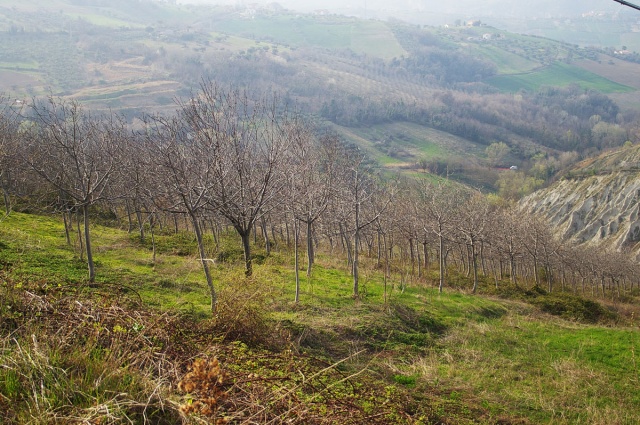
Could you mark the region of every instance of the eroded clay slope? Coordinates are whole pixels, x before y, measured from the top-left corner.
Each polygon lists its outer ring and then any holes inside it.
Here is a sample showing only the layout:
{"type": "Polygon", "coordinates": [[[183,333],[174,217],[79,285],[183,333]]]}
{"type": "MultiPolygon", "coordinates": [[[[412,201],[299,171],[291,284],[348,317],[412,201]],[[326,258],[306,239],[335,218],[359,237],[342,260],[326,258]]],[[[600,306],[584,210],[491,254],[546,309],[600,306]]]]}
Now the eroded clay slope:
{"type": "Polygon", "coordinates": [[[611,247],[617,250],[629,252],[640,256],[640,148],[635,146],[607,153],[579,164],[562,179],[548,188],[539,191],[521,200],[522,208],[537,215],[541,215],[550,220],[559,236],[577,243],[611,247]]]}

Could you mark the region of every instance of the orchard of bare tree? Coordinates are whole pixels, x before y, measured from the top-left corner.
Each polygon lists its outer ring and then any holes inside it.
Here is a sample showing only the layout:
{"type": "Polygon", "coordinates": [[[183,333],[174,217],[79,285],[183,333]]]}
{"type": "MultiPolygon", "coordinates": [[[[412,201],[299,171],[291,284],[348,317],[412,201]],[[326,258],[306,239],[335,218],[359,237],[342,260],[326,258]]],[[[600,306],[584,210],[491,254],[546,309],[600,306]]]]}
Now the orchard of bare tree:
{"type": "MultiPolygon", "coordinates": [[[[579,246],[558,238],[551,225],[513,202],[436,176],[409,177],[390,173],[335,134],[319,131],[276,95],[251,93],[207,82],[189,98],[178,103],[174,114],[146,116],[142,127],[134,131],[116,114],[98,116],[74,102],[53,98],[20,106],[5,102],[2,112],[2,180],[6,211],[2,224],[2,330],[9,333],[0,353],[5,357],[1,400],[18,402],[15,413],[4,416],[12,423],[66,422],[77,416],[84,420],[130,418],[135,424],[158,420],[189,422],[198,418],[241,423],[269,422],[322,423],[349,415],[369,423],[419,423],[421,417],[461,424],[480,415],[490,423],[523,420],[524,410],[496,416],[490,408],[462,398],[440,411],[438,398],[413,407],[416,387],[435,390],[427,372],[406,372],[446,348],[445,335],[462,339],[456,314],[491,318],[502,333],[514,316],[503,309],[528,308],[588,326],[633,324],[640,266],[626,253],[579,246]],[[86,372],[78,374],[90,396],[76,393],[75,367],[68,362],[79,354],[82,369],[99,360],[95,373],[121,380],[124,364],[134,361],[141,387],[102,386],[86,372]],[[41,343],[49,346],[42,326],[62,341],[45,356],[41,343]],[[387,402],[367,393],[395,387],[387,402]],[[53,233],[41,229],[31,216],[51,221],[53,233]],[[266,355],[271,360],[255,369],[246,366],[266,355]],[[396,361],[386,364],[376,358],[395,352],[396,361]],[[16,335],[33,334],[30,349],[16,335]],[[344,361],[351,377],[336,375],[344,361]],[[350,385],[365,385],[363,391],[343,387],[346,378],[350,385]],[[29,242],[32,237],[51,239],[47,244],[29,242]],[[125,391],[109,400],[110,387],[125,391]],[[173,381],[186,395],[179,396],[170,388],[173,381]],[[317,362],[321,357],[335,363],[322,368],[317,362]],[[464,295],[464,308],[449,304],[464,295]],[[294,368],[283,375],[282,361],[294,368]],[[272,379],[282,380],[281,386],[268,387],[272,379]],[[185,305],[179,294],[193,294],[185,305]],[[60,367],[50,356],[62,356],[60,367]],[[209,358],[192,364],[193,356],[209,358]]],[[[490,402],[509,405],[519,398],[500,396],[490,402]]],[[[463,391],[471,397],[473,386],[463,391]]]]}

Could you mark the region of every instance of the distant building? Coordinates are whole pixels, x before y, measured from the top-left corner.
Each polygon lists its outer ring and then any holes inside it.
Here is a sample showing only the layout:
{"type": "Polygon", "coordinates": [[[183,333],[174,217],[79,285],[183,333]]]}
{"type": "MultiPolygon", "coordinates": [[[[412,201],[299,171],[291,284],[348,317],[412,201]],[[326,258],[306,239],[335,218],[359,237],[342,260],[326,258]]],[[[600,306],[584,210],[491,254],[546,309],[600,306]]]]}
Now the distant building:
{"type": "Polygon", "coordinates": [[[285,10],[285,8],[280,4],[276,2],[272,2],[268,4],[267,3],[266,9],[273,12],[281,12],[285,10]]]}

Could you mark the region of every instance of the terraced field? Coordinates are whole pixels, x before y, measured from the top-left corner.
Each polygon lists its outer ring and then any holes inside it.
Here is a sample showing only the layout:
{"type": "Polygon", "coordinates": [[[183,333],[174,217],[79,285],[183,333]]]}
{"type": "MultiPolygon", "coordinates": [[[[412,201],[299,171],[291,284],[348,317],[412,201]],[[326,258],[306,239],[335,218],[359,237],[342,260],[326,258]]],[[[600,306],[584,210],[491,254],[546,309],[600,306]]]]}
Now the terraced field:
{"type": "Polygon", "coordinates": [[[275,17],[256,17],[251,19],[247,18],[219,21],[215,23],[217,31],[251,39],[276,41],[281,44],[296,46],[312,46],[330,49],[351,49],[356,52],[384,59],[390,59],[407,53],[398,42],[386,23],[375,21],[363,21],[347,18],[334,18],[323,20],[292,16],[275,17]]]}

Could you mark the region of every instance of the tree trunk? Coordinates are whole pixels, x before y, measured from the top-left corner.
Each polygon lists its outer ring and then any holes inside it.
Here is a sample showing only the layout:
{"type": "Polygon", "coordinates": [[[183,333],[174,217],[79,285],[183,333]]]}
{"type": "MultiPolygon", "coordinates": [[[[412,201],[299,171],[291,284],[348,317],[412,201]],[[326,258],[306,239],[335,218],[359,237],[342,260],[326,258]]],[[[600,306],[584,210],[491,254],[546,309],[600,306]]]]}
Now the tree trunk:
{"type": "Polygon", "coordinates": [[[389,259],[389,253],[387,249],[387,241],[386,236],[383,232],[383,247],[385,254],[385,266],[383,282],[384,284],[384,299],[385,305],[387,302],[387,283],[389,275],[390,268],[389,259]]]}
{"type": "Polygon", "coordinates": [[[279,243],[278,245],[277,237],[276,228],[273,224],[272,226],[271,224],[270,229],[271,227],[272,245],[278,247],[279,243]]]}
{"type": "Polygon", "coordinates": [[[312,220],[306,221],[307,241],[307,257],[308,261],[307,266],[307,272],[306,270],[307,278],[311,276],[312,267],[315,261],[315,253],[313,243],[312,220]]]}
{"type": "Polygon", "coordinates": [[[254,245],[258,244],[257,243],[257,224],[255,221],[253,224],[253,231],[254,245]]]}
{"type": "Polygon", "coordinates": [[[478,255],[476,251],[476,246],[472,243],[470,248],[471,250],[471,259],[473,270],[473,294],[475,294],[477,290],[478,282],[478,268],[477,259],[478,255]]]}
{"type": "Polygon", "coordinates": [[[210,292],[211,302],[211,309],[212,313],[215,313],[217,305],[217,295],[212,279],[205,252],[203,238],[201,229],[197,218],[194,213],[190,213],[192,223],[196,235],[200,259],[205,275],[208,287],[210,292]]]}
{"type": "Polygon", "coordinates": [[[219,243],[218,226],[216,222],[212,220],[211,220],[210,224],[211,228],[211,232],[214,239],[216,250],[219,248],[219,243]]]}
{"type": "Polygon", "coordinates": [[[428,246],[427,242],[423,242],[424,263],[424,273],[427,274],[429,270],[429,255],[428,246]]]}
{"type": "MultiPolygon", "coordinates": [[[[492,258],[490,260],[490,264],[493,272],[495,284],[496,291],[498,289],[499,285],[498,270],[496,266],[495,260],[492,258]]],[[[501,269],[501,262],[499,265],[501,269]]]]}
{"type": "Polygon", "coordinates": [[[343,223],[339,223],[339,227],[341,236],[341,240],[343,244],[343,248],[346,248],[347,255],[348,261],[348,266],[352,266],[353,263],[352,254],[351,244],[346,232],[342,224],[343,223]]]}
{"type": "Polygon", "coordinates": [[[127,232],[130,233],[132,232],[133,228],[133,223],[131,211],[130,204],[128,200],[125,200],[125,206],[127,215],[128,223],[128,228],[127,232]]]}
{"type": "Polygon", "coordinates": [[[140,238],[140,243],[144,243],[145,238],[144,223],[142,217],[142,213],[140,209],[136,207],[135,212],[138,223],[140,238]]]}
{"type": "Polygon", "coordinates": [[[153,214],[149,217],[150,229],[152,244],[152,261],[155,266],[156,260],[156,245],[155,241],[154,224],[155,226],[154,218],[153,214]]]}
{"type": "Polygon", "coordinates": [[[353,297],[358,299],[359,295],[359,269],[358,271],[359,252],[358,248],[360,237],[360,206],[359,202],[356,202],[355,207],[355,221],[354,242],[353,265],[353,297]]]}
{"type": "Polygon", "coordinates": [[[85,245],[86,249],[88,266],[89,274],[89,282],[95,282],[95,265],[93,260],[91,242],[90,234],[89,217],[89,205],[83,205],[82,209],[83,211],[84,227],[85,245]]]}
{"type": "Polygon", "coordinates": [[[445,260],[444,243],[444,239],[440,234],[439,236],[439,272],[440,276],[439,281],[439,292],[442,293],[445,282],[445,276],[444,278],[445,268],[445,260]]]}
{"type": "Polygon", "coordinates": [[[80,225],[80,216],[78,213],[77,218],[77,227],[78,239],[80,255],[80,261],[84,261],[84,247],[83,236],[80,225]]]}
{"type": "Polygon", "coordinates": [[[295,286],[296,284],[295,293],[295,303],[299,303],[300,289],[299,265],[299,251],[298,247],[299,241],[297,220],[294,216],[294,247],[295,269],[295,286]]]}
{"type": "Polygon", "coordinates": [[[70,216],[68,221],[67,218],[67,211],[63,210],[62,214],[63,218],[65,234],[67,245],[71,246],[70,230],[71,225],[72,227],[72,217],[70,216]]]}
{"type": "Polygon", "coordinates": [[[422,261],[421,252],[419,248],[419,244],[416,240],[416,254],[418,270],[418,277],[421,278],[423,274],[422,267],[422,261]]]}
{"type": "Polygon", "coordinates": [[[8,190],[3,186],[2,188],[4,200],[5,208],[5,216],[9,216],[11,211],[11,207],[10,196],[8,190]]]}
{"type": "MultiPolygon", "coordinates": [[[[466,261],[465,266],[466,276],[469,277],[471,276],[472,268],[472,262],[473,262],[472,258],[472,254],[469,246],[465,245],[464,253],[466,256],[466,261]]],[[[461,249],[462,251],[462,246],[461,249]]]]}
{"type": "Polygon", "coordinates": [[[512,283],[516,286],[517,286],[517,282],[516,275],[517,272],[516,267],[516,263],[514,255],[510,255],[510,276],[512,283]]]}
{"type": "Polygon", "coordinates": [[[410,257],[411,265],[411,276],[413,277],[415,274],[415,256],[413,238],[409,238],[410,257]]]}
{"type": "Polygon", "coordinates": [[[265,243],[266,255],[269,256],[271,252],[271,243],[269,237],[265,217],[264,219],[264,215],[261,220],[260,226],[263,236],[265,243]]]}
{"type": "Polygon", "coordinates": [[[245,276],[252,276],[252,264],[250,246],[250,242],[251,230],[250,228],[245,231],[238,231],[241,237],[243,248],[245,264],[245,276]]]}
{"type": "Polygon", "coordinates": [[[379,269],[381,266],[381,258],[382,254],[381,249],[381,233],[379,229],[377,232],[377,268],[379,269]]]}

